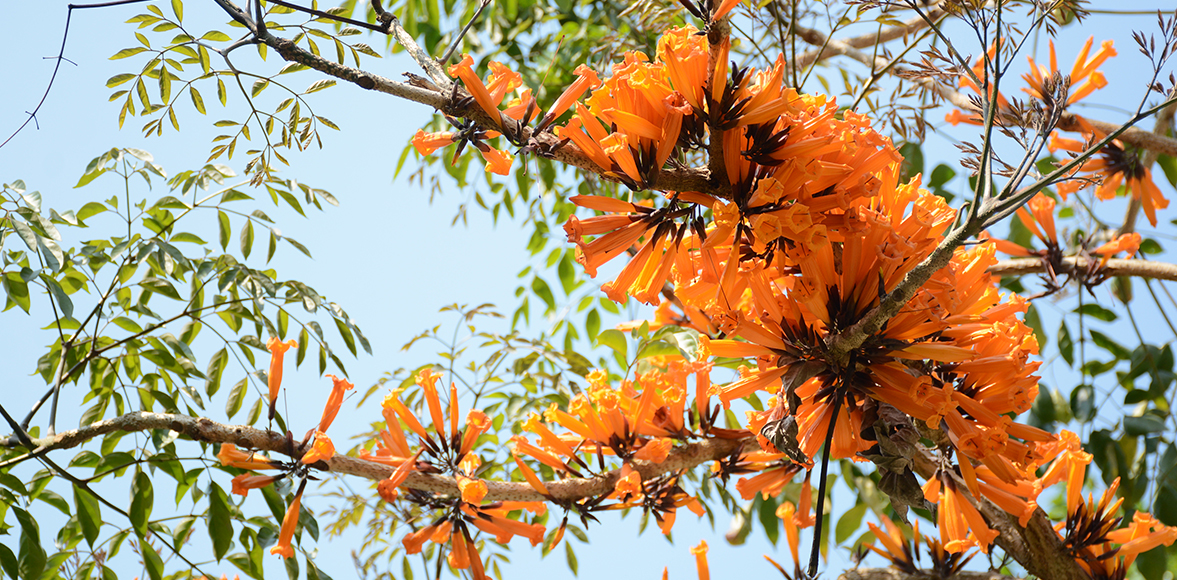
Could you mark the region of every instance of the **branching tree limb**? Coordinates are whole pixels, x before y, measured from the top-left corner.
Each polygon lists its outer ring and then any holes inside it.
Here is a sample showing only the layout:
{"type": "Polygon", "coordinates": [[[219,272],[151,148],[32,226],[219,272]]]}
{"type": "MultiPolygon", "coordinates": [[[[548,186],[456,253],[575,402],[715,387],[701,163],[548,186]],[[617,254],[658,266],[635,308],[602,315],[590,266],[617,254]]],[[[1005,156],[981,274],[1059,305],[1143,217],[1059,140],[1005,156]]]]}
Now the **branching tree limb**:
{"type": "MultiPolygon", "coordinates": [[[[846,570],[839,576],[839,580],[941,580],[940,576],[931,571],[922,571],[918,574],[909,574],[892,567],[887,568],[859,568],[846,570]]],[[[946,580],[1019,580],[1015,578],[994,572],[961,571],[946,580]]]]}
{"type": "MultiPolygon", "coordinates": [[[[242,448],[286,455],[299,460],[307,450],[300,449],[285,436],[274,431],[258,429],[250,426],[223,424],[207,418],[176,414],[134,412],[48,437],[18,443],[26,447],[33,446],[29,454],[10,460],[8,464],[43,455],[54,450],[73,448],[95,438],[114,432],[170,430],[197,441],[212,443],[230,443],[242,448]]],[[[634,460],[633,465],[646,479],[691,468],[735,453],[753,438],[739,439],[708,439],[677,446],[662,463],[634,460]]],[[[573,500],[601,495],[612,490],[620,476],[620,470],[612,470],[593,477],[566,479],[544,483],[555,500],[573,500]]],[[[376,480],[387,479],[395,469],[386,465],[337,454],[330,460],[318,465],[332,472],[376,480]]],[[[549,499],[536,491],[526,482],[488,482],[487,501],[545,501],[549,499]]],[[[413,489],[453,496],[461,495],[453,477],[422,473],[412,473],[404,485],[413,489]]]]}
{"type": "MultiPolygon", "coordinates": [[[[1097,267],[1098,274],[1109,277],[1125,276],[1177,281],[1177,265],[1169,263],[1122,259],[1111,259],[1097,267]]],[[[1043,261],[1036,258],[1019,258],[1001,261],[989,268],[989,273],[1000,276],[1017,276],[1046,273],[1047,269],[1043,261]]],[[[1082,257],[1068,257],[1062,259],[1060,263],[1055,265],[1056,273],[1069,274],[1087,271],[1097,261],[1082,257]]]]}

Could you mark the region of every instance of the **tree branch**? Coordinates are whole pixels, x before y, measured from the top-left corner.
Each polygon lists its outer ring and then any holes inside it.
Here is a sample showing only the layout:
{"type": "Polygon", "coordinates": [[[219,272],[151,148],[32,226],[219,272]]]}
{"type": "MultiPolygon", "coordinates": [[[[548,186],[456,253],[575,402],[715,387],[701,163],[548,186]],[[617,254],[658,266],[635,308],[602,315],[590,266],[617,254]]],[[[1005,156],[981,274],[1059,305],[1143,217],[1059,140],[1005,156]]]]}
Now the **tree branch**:
{"type": "MultiPolygon", "coordinates": [[[[915,574],[906,573],[893,567],[886,568],[858,568],[846,570],[839,576],[839,580],[939,580],[942,578],[931,570],[921,570],[915,574]]],[[[962,571],[944,580],[1019,580],[996,572],[988,571],[984,572],[962,571]]]]}
{"type": "MultiPolygon", "coordinates": [[[[1177,281],[1177,264],[1139,260],[1119,259],[1111,259],[1097,268],[1098,273],[1110,277],[1123,276],[1177,281]]],[[[1017,276],[1046,273],[1046,264],[1039,258],[1019,258],[1001,261],[987,269],[990,274],[1001,276],[1017,276]]],[[[1097,260],[1081,257],[1065,257],[1054,268],[1055,272],[1068,274],[1085,271],[1097,260]]]]}
{"type": "MultiPolygon", "coordinates": [[[[285,455],[299,460],[306,450],[296,449],[291,454],[290,443],[284,434],[247,426],[218,423],[207,418],[176,414],[134,412],[48,437],[24,441],[19,444],[30,449],[30,454],[18,460],[41,455],[53,450],[73,448],[102,435],[118,431],[171,430],[195,440],[211,443],[231,443],[239,447],[285,455]]],[[[706,462],[722,458],[738,451],[753,438],[739,439],[706,439],[677,446],[662,463],[634,460],[633,465],[645,479],[694,467],[706,462]]],[[[552,497],[558,500],[573,500],[601,495],[611,491],[620,476],[620,470],[612,470],[593,477],[544,482],[552,497]]],[[[389,478],[395,469],[386,465],[343,455],[337,455],[324,463],[327,471],[378,480],[389,478]]],[[[487,481],[487,501],[546,501],[550,499],[536,492],[527,482],[505,482],[487,481]]],[[[451,496],[460,495],[456,481],[448,476],[413,472],[404,485],[409,488],[451,496]]]]}

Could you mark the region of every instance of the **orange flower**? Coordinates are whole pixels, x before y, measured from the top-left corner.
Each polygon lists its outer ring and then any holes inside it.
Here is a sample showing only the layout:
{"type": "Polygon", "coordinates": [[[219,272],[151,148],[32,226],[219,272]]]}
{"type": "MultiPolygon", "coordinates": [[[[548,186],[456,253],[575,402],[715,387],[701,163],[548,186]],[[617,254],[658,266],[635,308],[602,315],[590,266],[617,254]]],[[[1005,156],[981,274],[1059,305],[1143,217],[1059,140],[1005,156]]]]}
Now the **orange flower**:
{"type": "Polygon", "coordinates": [[[465,429],[459,454],[460,456],[465,455],[472,449],[479,436],[491,426],[491,422],[488,416],[484,412],[477,410],[471,410],[467,416],[465,429]]]}
{"type": "Polygon", "coordinates": [[[478,149],[486,162],[486,171],[504,176],[509,176],[514,157],[508,152],[496,149],[485,144],[479,143],[478,149]]]}
{"type": "Polygon", "coordinates": [[[1092,253],[1103,256],[1106,258],[1120,252],[1126,252],[1129,258],[1135,255],[1141,243],[1142,239],[1140,234],[1134,232],[1118,236],[1115,240],[1106,243],[1091,251],[1092,253]]]}
{"type": "Polygon", "coordinates": [[[310,449],[301,459],[302,463],[309,465],[319,461],[326,461],[332,458],[335,454],[335,450],[332,442],[328,436],[321,431],[316,431],[314,435],[314,440],[310,449]]]}
{"type": "MultiPolygon", "coordinates": [[[[1104,61],[1117,54],[1111,40],[1102,42],[1100,49],[1090,60],[1086,59],[1095,37],[1090,37],[1079,54],[1068,77],[1070,88],[1082,83],[1078,90],[1070,92],[1066,105],[1072,104],[1084,98],[1094,91],[1107,85],[1107,81],[1103,74],[1096,70],[1104,61]]],[[[1046,81],[1059,73],[1053,40],[1049,44],[1050,57],[1049,68],[1038,65],[1029,57],[1030,71],[1022,76],[1030,87],[1021,90],[1040,100],[1046,100],[1046,81]]]]}
{"type": "MultiPolygon", "coordinates": [[[[1096,197],[1102,200],[1108,200],[1115,197],[1120,187],[1124,185],[1129,193],[1141,202],[1141,206],[1153,227],[1157,224],[1156,210],[1168,208],[1169,203],[1155,183],[1150,169],[1144,166],[1137,151],[1126,148],[1117,141],[1113,141],[1100,150],[1097,157],[1090,158],[1076,170],[1076,175],[1084,173],[1099,178],[1100,183],[1095,190],[1096,197]]],[[[1052,149],[1061,149],[1080,153],[1086,148],[1083,143],[1073,140],[1055,139],[1051,141],[1052,149]]],[[[1086,187],[1090,182],[1065,181],[1058,186],[1059,194],[1065,196],[1069,193],[1086,187]]]]}
{"type": "Polygon", "coordinates": [[[467,54],[463,54],[461,60],[456,64],[449,67],[448,71],[451,76],[460,79],[483,111],[490,117],[496,128],[502,125],[500,113],[497,107],[497,103],[487,89],[482,80],[472,69],[473,59],[467,54]]]}
{"type": "Polygon", "coordinates": [[[331,424],[336,416],[342,404],[345,393],[355,387],[354,385],[345,379],[341,379],[334,375],[328,373],[327,377],[333,380],[333,384],[332,391],[325,406],[318,431],[325,432],[331,424]]]}
{"type": "Polygon", "coordinates": [[[461,495],[462,501],[475,505],[480,505],[487,492],[487,485],[485,481],[468,477],[462,474],[457,474],[456,478],[461,495]]]}
{"type": "Polygon", "coordinates": [[[699,580],[710,580],[710,575],[706,555],[708,551],[708,546],[706,542],[701,540],[699,544],[694,547],[690,548],[690,552],[695,556],[699,580]]]}
{"type": "Polygon", "coordinates": [[[382,498],[389,502],[394,501],[398,495],[396,489],[407,480],[408,476],[416,469],[417,458],[422,451],[420,450],[411,457],[402,462],[388,479],[382,480],[378,483],[378,491],[382,498]]]}
{"type": "Polygon", "coordinates": [[[938,525],[945,548],[950,553],[961,552],[974,545],[978,546],[983,553],[988,553],[988,547],[999,534],[987,526],[983,517],[961,493],[955,481],[942,472],[939,478],[942,485],[938,515],[938,525]]]}
{"type": "Polygon", "coordinates": [[[578,78],[567,87],[545,115],[537,127],[536,132],[542,131],[546,128],[573,105],[586,92],[591,89],[595,89],[600,86],[601,82],[596,72],[589,67],[582,64],[573,71],[578,78]]]}
{"type": "Polygon", "coordinates": [[[456,139],[456,133],[448,131],[427,133],[419,129],[412,140],[412,144],[419,154],[423,156],[428,156],[438,149],[452,144],[456,139]]]}
{"type": "Polygon", "coordinates": [[[284,342],[275,337],[271,337],[267,343],[267,347],[271,352],[271,357],[268,377],[269,399],[269,418],[273,419],[275,412],[275,404],[281,386],[284,354],[290,348],[298,346],[296,341],[292,339],[288,341],[284,342]]]}
{"type": "Polygon", "coordinates": [[[291,545],[292,538],[298,521],[301,502],[301,497],[305,484],[305,479],[300,485],[298,490],[290,504],[283,520],[279,535],[278,543],[270,549],[270,555],[276,554],[286,558],[290,558],[294,556],[294,551],[291,545]]]}
{"type": "Polygon", "coordinates": [[[239,450],[236,446],[230,443],[222,443],[217,456],[223,466],[232,467],[249,470],[256,470],[277,469],[280,467],[276,463],[265,456],[254,452],[247,453],[239,450]]]}
{"type": "Polygon", "coordinates": [[[232,493],[244,496],[247,496],[249,489],[256,489],[268,486],[285,475],[269,476],[242,474],[232,478],[232,493]]]}
{"type": "Polygon", "coordinates": [[[629,502],[635,502],[640,501],[643,496],[643,488],[641,474],[636,470],[628,462],[622,465],[619,477],[614,487],[613,495],[622,501],[629,502]]]}
{"type": "Polygon", "coordinates": [[[549,492],[544,484],[533,470],[522,461],[515,453],[511,454],[523,477],[536,491],[545,496],[550,496],[549,492]]]}
{"type": "Polygon", "coordinates": [[[446,440],[445,427],[445,417],[442,410],[436,385],[440,378],[440,375],[434,374],[431,368],[427,367],[420,370],[417,374],[416,379],[416,383],[422,390],[430,415],[434,428],[442,440],[446,440]]]}
{"type": "Polygon", "coordinates": [[[740,0],[722,0],[716,9],[711,19],[712,22],[717,22],[723,18],[736,6],[740,4],[740,0]]]}

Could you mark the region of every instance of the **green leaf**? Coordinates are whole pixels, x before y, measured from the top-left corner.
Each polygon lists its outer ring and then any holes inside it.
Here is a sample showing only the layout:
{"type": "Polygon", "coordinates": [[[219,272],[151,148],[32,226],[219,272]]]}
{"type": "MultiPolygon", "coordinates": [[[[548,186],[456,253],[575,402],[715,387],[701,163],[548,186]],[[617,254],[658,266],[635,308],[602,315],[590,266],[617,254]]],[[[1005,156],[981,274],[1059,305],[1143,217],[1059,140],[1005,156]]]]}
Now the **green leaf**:
{"type": "Polygon", "coordinates": [[[622,359],[626,359],[627,349],[626,337],[622,332],[615,329],[608,329],[597,334],[596,338],[597,344],[607,346],[616,352],[622,359]]]}
{"type": "Polygon", "coordinates": [[[214,30],[205,33],[201,38],[201,40],[205,40],[217,42],[226,42],[231,41],[231,37],[224,33],[219,31],[214,30]]]}
{"type": "Polygon", "coordinates": [[[241,408],[247,391],[248,378],[243,378],[232,387],[226,402],[226,414],[228,418],[232,418],[241,408]]]}
{"type": "Polygon", "coordinates": [[[151,480],[147,473],[140,470],[136,474],[132,483],[130,515],[131,523],[140,536],[144,537],[148,532],[148,525],[153,505],[153,492],[151,480]]]}
{"type": "Polygon", "coordinates": [[[78,521],[82,529],[83,535],[91,548],[93,548],[103,522],[101,516],[100,504],[93,495],[77,486],[74,486],[74,496],[78,521]]]}
{"type": "Polygon", "coordinates": [[[589,340],[595,340],[599,333],[601,324],[601,320],[600,315],[595,308],[590,310],[586,317],[585,329],[589,340]]]}
{"type": "Polygon", "coordinates": [[[148,277],[139,282],[140,286],[152,292],[158,293],[175,300],[182,300],[179,294],[170,281],[154,277],[148,277]]]}
{"type": "Polygon", "coordinates": [[[19,563],[17,557],[7,545],[0,543],[0,566],[7,575],[12,578],[17,578],[19,571],[19,563]]]}
{"type": "Polygon", "coordinates": [[[1048,342],[1048,338],[1045,333],[1042,321],[1034,304],[1030,304],[1024,316],[1024,323],[1031,328],[1036,339],[1039,345],[1046,345],[1048,342]]]}
{"type": "Polygon", "coordinates": [[[247,220],[240,233],[240,248],[244,258],[248,258],[251,252],[254,239],[254,233],[252,221],[247,220]]]}
{"type": "Polygon", "coordinates": [[[1076,387],[1072,390],[1070,401],[1071,410],[1073,415],[1077,420],[1085,422],[1089,421],[1095,417],[1095,394],[1093,386],[1088,384],[1084,384],[1076,387]]]}
{"type": "Polygon", "coordinates": [[[835,540],[836,544],[841,545],[847,540],[861,527],[863,518],[868,507],[866,503],[861,503],[846,511],[839,519],[835,529],[835,540]]]}
{"type": "Polygon", "coordinates": [[[1119,360],[1130,360],[1132,355],[1128,349],[1116,342],[1106,335],[1094,330],[1089,330],[1091,337],[1094,344],[1107,351],[1119,360]]]}
{"type": "Polygon", "coordinates": [[[231,226],[229,216],[224,212],[218,210],[219,238],[219,242],[223,250],[227,250],[227,246],[231,236],[231,226]]]}
{"type": "Polygon", "coordinates": [[[203,245],[207,243],[201,238],[192,233],[182,232],[173,236],[170,241],[173,243],[185,242],[203,245]]]}
{"type": "Polygon", "coordinates": [[[578,562],[574,552],[570,543],[565,542],[566,559],[567,563],[574,576],[578,576],[578,562]]]}
{"type": "Polygon", "coordinates": [[[1127,416],[1123,417],[1123,426],[1126,435],[1131,436],[1149,435],[1155,433],[1160,433],[1165,431],[1165,421],[1156,415],[1148,414],[1139,417],[1127,416]]]}
{"type": "Polygon", "coordinates": [[[93,216],[107,211],[108,209],[104,204],[97,202],[88,202],[79,209],[75,214],[80,223],[93,216]]]}
{"type": "MultiPolygon", "coordinates": [[[[29,313],[31,305],[31,300],[28,289],[27,282],[22,279],[19,272],[7,272],[0,280],[8,298],[22,309],[25,313],[29,313]]],[[[9,223],[18,223],[11,219],[9,223]]]]}
{"type": "Polygon", "coordinates": [[[39,580],[46,567],[46,554],[40,543],[39,528],[34,518],[26,511],[12,505],[12,510],[19,522],[22,530],[19,542],[18,570],[18,577],[22,580],[39,580]]]}
{"type": "Polygon", "coordinates": [[[110,60],[116,60],[130,57],[140,53],[146,51],[147,49],[143,47],[133,47],[121,50],[111,57],[110,56],[110,60]]]}
{"type": "Polygon", "coordinates": [[[182,21],[183,17],[183,11],[182,0],[171,0],[171,6],[176,17],[177,21],[182,21]]]}
{"type": "Polygon", "coordinates": [[[354,336],[346,323],[342,319],[335,318],[334,321],[338,331],[352,355],[355,356],[357,353],[354,336]]]}
{"type": "Polygon", "coordinates": [[[136,334],[142,332],[142,327],[135,321],[129,318],[120,316],[113,319],[111,322],[123,329],[136,334]]]}
{"type": "Polygon", "coordinates": [[[1067,326],[1065,320],[1060,322],[1057,345],[1061,357],[1066,361],[1069,366],[1073,366],[1074,362],[1074,343],[1072,339],[1067,326]]]}
{"type": "Polygon", "coordinates": [[[143,562],[147,572],[148,577],[152,580],[162,580],[163,576],[164,566],[162,559],[154,548],[147,542],[141,542],[140,544],[143,562]]]}
{"type": "Polygon", "coordinates": [[[54,279],[44,274],[39,277],[49,290],[58,310],[61,312],[62,318],[67,319],[72,318],[73,310],[74,307],[72,301],[58,282],[54,279]]]}
{"type": "Polygon", "coordinates": [[[535,294],[543,300],[547,308],[544,312],[551,312],[555,310],[556,304],[553,294],[548,284],[540,277],[536,275],[531,284],[531,288],[535,294]]]}
{"type": "Polygon", "coordinates": [[[1090,316],[1105,322],[1111,322],[1117,320],[1117,315],[1113,312],[1097,304],[1089,303],[1077,308],[1073,311],[1082,315],[1090,316]]]}
{"type": "Polygon", "coordinates": [[[941,163],[936,166],[932,171],[927,185],[931,189],[941,188],[957,174],[949,165],[941,163]]]}
{"type": "Polygon", "coordinates": [[[206,114],[206,111],[203,99],[195,87],[191,86],[189,88],[189,93],[192,100],[193,104],[197,111],[202,114],[206,114]]]}
{"type": "Polygon", "coordinates": [[[219,562],[231,547],[233,542],[232,520],[228,497],[224,490],[216,483],[212,482],[210,486],[209,499],[209,509],[208,532],[213,545],[215,558],[219,562]]]}
{"type": "Polygon", "coordinates": [[[681,354],[677,346],[665,341],[659,340],[653,340],[643,344],[635,358],[638,360],[653,356],[677,355],[681,354]]]}

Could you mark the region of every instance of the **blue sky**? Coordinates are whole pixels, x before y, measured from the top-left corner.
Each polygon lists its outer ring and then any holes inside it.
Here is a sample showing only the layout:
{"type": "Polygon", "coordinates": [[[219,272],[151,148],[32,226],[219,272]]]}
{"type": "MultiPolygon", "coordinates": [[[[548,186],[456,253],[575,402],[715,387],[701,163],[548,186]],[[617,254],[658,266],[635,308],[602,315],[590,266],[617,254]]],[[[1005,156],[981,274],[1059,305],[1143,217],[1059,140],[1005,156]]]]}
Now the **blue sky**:
{"type": "MultiPolygon", "coordinates": [[[[307,280],[330,300],[342,304],[370,338],[375,355],[346,361],[351,378],[362,390],[388,371],[437,361],[430,349],[399,350],[403,342],[438,323],[450,328],[455,319],[437,313],[445,304],[493,302],[509,313],[515,306],[516,273],[530,260],[524,248],[528,232],[505,220],[495,228],[488,213],[471,208],[467,225],[450,226],[459,204],[470,201],[474,192],[448,188],[430,204],[429,193],[392,176],[395,164],[410,135],[430,120],[429,108],[341,84],[314,96],[312,103],[343,130],[324,132],[325,149],[286,156],[293,164],[284,174],[334,193],[342,205],[304,218],[289,210],[275,210],[262,195],[260,207],[275,218],[283,233],[307,245],[316,257],[312,260],[284,246],[272,264],[282,276],[307,280]]],[[[93,198],[112,196],[122,186],[112,180],[72,189],[90,159],[113,146],[146,149],[171,174],[203,165],[217,118],[241,118],[239,97],[226,112],[206,93],[207,117],[181,105],[181,131],[145,139],[138,130],[144,120],[131,117],[120,132],[115,104],[107,102],[106,78],[141,67],[141,60],[109,61],[108,56],[134,43],[131,26],[122,22],[144,9],[135,5],[75,12],[65,62],[37,121],[0,152],[0,182],[24,179],[30,188],[42,192],[47,207],[74,208],[93,198]]],[[[638,515],[590,529],[591,546],[577,546],[581,577],[602,577],[621,569],[634,578],[658,578],[664,564],[671,566],[671,578],[694,578],[694,564],[686,548],[704,537],[712,547],[711,564],[716,578],[747,574],[773,574],[759,556],[767,552],[782,562],[788,559],[755,533],[743,547],[731,547],[722,540],[728,518],[717,517],[717,534],[684,512],[676,527],[673,547],[652,529],[637,542],[638,515]]],[[[8,56],[0,68],[7,82],[0,101],[0,139],[18,126],[39,100],[50,74],[58,48],[66,11],[64,2],[12,2],[0,27],[0,46],[8,56]]],[[[44,305],[29,318],[15,310],[4,313],[0,352],[6,369],[5,405],[22,413],[45,388],[39,376],[29,376],[43,347],[53,340],[51,333],[37,329],[49,320],[44,305]]],[[[1114,87],[1140,77],[1140,57],[1128,36],[1131,28],[1149,28],[1156,17],[1102,19],[1089,30],[1115,34],[1120,55],[1104,68],[1114,87]]],[[[288,422],[308,426],[317,419],[329,383],[308,366],[300,371],[287,370],[287,387],[313,393],[303,401],[290,399],[288,422]]],[[[540,561],[538,552],[514,544],[508,576],[569,576],[561,552],[540,561]]],[[[352,576],[348,537],[320,543],[318,564],[338,579],[352,576]]],[[[416,67],[402,56],[365,60],[370,70],[391,78],[416,67]]],[[[941,160],[953,160],[956,152],[944,139],[932,138],[925,147],[929,167],[941,160]]],[[[190,1],[185,21],[224,21],[215,7],[190,1]]],[[[1137,102],[1137,83],[1123,93],[1100,92],[1091,101],[1105,103],[1137,102]]],[[[380,415],[345,406],[339,424],[366,424],[380,415]]],[[[1068,63],[1087,33],[1073,32],[1059,48],[1060,63],[1068,63]]],[[[318,79],[317,73],[303,72],[291,77],[296,89],[318,79]]],[[[67,408],[60,423],[76,423],[78,411],[67,408]]],[[[266,565],[276,577],[284,577],[274,556],[266,565]]],[[[1094,109],[1092,115],[1118,119],[1116,112],[1094,109]]],[[[214,232],[215,218],[209,215],[203,231],[214,232]]],[[[537,335],[545,326],[538,316],[532,316],[537,335]]],[[[241,156],[226,163],[241,173],[241,156]]],[[[130,568],[119,571],[130,577],[140,571],[130,568]]],[[[269,513],[259,502],[256,512],[253,516],[269,513]]],[[[953,130],[951,134],[964,139],[968,132],[953,130]]],[[[279,68],[273,55],[267,70],[279,68]]],[[[226,561],[217,574],[233,568],[226,561]]]]}

